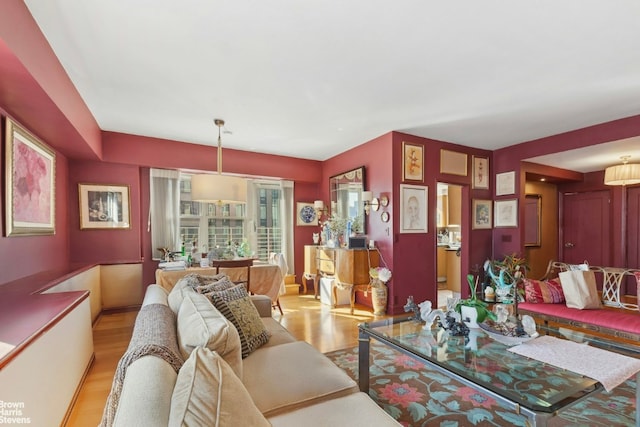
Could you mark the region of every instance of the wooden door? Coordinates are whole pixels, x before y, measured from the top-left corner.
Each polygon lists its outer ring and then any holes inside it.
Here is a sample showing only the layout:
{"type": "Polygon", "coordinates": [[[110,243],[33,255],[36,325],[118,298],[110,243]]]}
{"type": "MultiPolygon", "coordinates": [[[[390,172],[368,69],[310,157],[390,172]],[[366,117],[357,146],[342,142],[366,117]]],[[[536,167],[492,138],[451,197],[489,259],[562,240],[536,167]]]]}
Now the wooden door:
{"type": "Polygon", "coordinates": [[[568,263],[581,263],[586,260],[592,265],[601,266],[611,266],[611,246],[610,237],[611,231],[609,190],[600,191],[573,193],[566,193],[562,195],[562,237],[560,245],[561,260],[568,263]]]}

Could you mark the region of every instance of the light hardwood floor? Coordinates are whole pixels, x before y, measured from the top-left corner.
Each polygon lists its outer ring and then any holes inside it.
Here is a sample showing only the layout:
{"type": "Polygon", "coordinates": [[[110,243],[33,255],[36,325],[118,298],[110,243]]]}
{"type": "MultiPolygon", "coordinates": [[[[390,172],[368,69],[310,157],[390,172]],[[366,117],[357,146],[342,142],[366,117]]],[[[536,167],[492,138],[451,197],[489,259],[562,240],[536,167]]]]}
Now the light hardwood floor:
{"type": "MultiPolygon", "coordinates": [[[[97,426],[101,419],[103,408],[110,390],[116,366],[128,345],[137,312],[103,314],[95,325],[93,331],[95,360],[90,369],[66,424],[68,426],[97,426]]],[[[349,306],[340,306],[335,309],[322,304],[311,295],[284,295],[280,300],[284,312],[282,316],[276,309],[272,312],[274,317],[298,339],[306,341],[324,353],[357,345],[357,325],[362,322],[383,318],[383,316],[373,316],[370,308],[357,305],[353,315],[350,314],[349,306]]]]}

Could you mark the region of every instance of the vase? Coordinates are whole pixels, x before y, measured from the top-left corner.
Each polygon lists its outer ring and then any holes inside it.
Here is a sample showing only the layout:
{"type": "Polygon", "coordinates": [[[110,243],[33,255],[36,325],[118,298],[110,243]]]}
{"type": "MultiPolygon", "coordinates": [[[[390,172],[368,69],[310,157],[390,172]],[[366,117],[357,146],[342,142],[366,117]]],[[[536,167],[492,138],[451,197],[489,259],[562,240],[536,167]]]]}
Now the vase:
{"type": "Polygon", "coordinates": [[[373,315],[383,315],[386,313],[388,293],[387,285],[380,283],[375,286],[371,288],[372,293],[373,315]]]}
{"type": "Polygon", "coordinates": [[[461,318],[464,323],[470,328],[479,328],[477,321],[477,317],[478,313],[477,312],[476,307],[467,306],[461,305],[461,318]]]}

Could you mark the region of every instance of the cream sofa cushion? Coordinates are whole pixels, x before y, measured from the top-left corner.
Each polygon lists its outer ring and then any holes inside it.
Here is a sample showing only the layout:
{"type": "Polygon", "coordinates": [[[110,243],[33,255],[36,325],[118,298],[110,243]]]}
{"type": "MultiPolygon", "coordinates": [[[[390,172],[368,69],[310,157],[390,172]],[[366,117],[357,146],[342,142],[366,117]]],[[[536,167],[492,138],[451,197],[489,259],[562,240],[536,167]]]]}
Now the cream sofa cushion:
{"type": "Polygon", "coordinates": [[[297,408],[359,391],[357,384],[342,369],[336,369],[336,365],[329,359],[306,342],[298,341],[274,346],[261,348],[243,360],[243,382],[256,405],[265,416],[270,416],[297,408]]]}
{"type": "Polygon", "coordinates": [[[200,285],[196,274],[187,274],[179,279],[174,286],[168,296],[168,304],[172,311],[177,314],[186,293],[195,293],[195,287],[200,285]]]}
{"type": "Polygon", "coordinates": [[[178,374],[169,363],[156,356],[144,356],[129,365],[126,372],[118,405],[113,424],[114,427],[129,427],[133,425],[141,427],[154,427],[168,425],[170,407],[172,395],[178,374]]]}
{"type": "Polygon", "coordinates": [[[268,418],[273,427],[297,427],[311,424],[315,427],[331,427],[338,426],[361,427],[385,427],[397,426],[401,425],[375,403],[369,396],[361,392],[334,399],[268,418]]]}
{"type": "Polygon", "coordinates": [[[216,353],[198,346],[192,353],[180,370],[172,396],[169,421],[169,426],[209,426],[213,427],[232,426],[270,426],[270,424],[252,402],[251,398],[240,380],[222,358],[216,353]]]}
{"type": "Polygon", "coordinates": [[[260,348],[267,347],[278,345],[285,343],[293,342],[297,341],[295,337],[285,328],[276,320],[270,317],[266,318],[262,317],[262,321],[265,327],[270,335],[269,341],[260,348]]]}
{"type": "Polygon", "coordinates": [[[233,324],[220,313],[206,296],[193,292],[186,292],[177,314],[177,335],[179,347],[185,361],[196,347],[206,347],[220,354],[230,366],[239,378],[242,379],[242,358],[240,338],[238,333],[233,324]]]}

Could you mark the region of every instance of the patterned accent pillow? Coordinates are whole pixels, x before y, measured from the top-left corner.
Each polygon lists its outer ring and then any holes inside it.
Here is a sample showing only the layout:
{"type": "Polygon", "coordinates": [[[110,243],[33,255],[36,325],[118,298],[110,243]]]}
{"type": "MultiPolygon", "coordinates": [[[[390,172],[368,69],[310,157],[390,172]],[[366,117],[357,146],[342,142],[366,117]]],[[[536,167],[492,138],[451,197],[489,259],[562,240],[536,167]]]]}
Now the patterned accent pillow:
{"type": "Polygon", "coordinates": [[[260,316],[247,291],[243,285],[237,285],[229,289],[217,292],[211,292],[205,295],[210,298],[214,305],[236,328],[240,337],[242,352],[242,358],[246,358],[250,354],[258,348],[268,342],[270,335],[260,317],[260,316]]]}
{"type": "Polygon", "coordinates": [[[236,284],[230,280],[229,276],[223,273],[212,276],[200,276],[199,279],[201,284],[195,288],[198,293],[205,294],[215,291],[216,292],[226,290],[236,286],[236,284]]]}
{"type": "Polygon", "coordinates": [[[526,301],[530,303],[565,303],[565,298],[559,278],[556,278],[545,281],[524,278],[525,296],[526,301]]]}
{"type": "Polygon", "coordinates": [[[198,273],[190,273],[185,275],[179,279],[175,286],[178,286],[179,283],[182,286],[186,286],[190,287],[194,289],[201,284],[198,273]]]}

